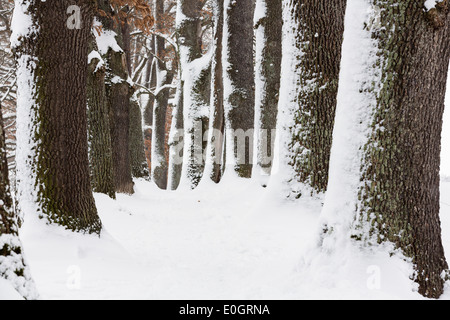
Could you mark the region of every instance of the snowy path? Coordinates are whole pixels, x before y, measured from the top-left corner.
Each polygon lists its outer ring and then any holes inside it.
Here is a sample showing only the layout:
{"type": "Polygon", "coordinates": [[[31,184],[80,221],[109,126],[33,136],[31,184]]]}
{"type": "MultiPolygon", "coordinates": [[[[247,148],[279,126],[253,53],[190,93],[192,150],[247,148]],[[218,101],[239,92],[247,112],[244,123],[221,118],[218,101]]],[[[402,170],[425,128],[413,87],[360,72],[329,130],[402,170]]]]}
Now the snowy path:
{"type": "MultiPolygon", "coordinates": [[[[325,265],[316,273],[312,270],[307,274],[298,271],[302,254],[317,234],[320,205],[311,202],[299,204],[282,203],[267,191],[250,182],[213,186],[205,186],[192,192],[166,192],[158,190],[150,183],[138,181],[136,187],[137,193],[131,197],[120,195],[116,202],[103,195],[96,195],[96,200],[106,232],[100,238],[75,234],[54,226],[47,226],[29,216],[21,232],[28,260],[42,298],[47,299],[277,299],[336,298],[421,298],[415,293],[411,292],[403,276],[402,266],[394,263],[390,265],[376,258],[367,258],[351,261],[343,266],[325,265]],[[384,285],[377,291],[367,289],[368,267],[379,262],[383,269],[384,285]],[[333,274],[340,275],[333,280],[333,274]]],[[[444,219],[444,230],[450,230],[450,205],[444,219]]],[[[443,239],[450,253],[450,234],[443,239]]],[[[443,191],[450,196],[450,183],[446,183],[443,191]]]]}

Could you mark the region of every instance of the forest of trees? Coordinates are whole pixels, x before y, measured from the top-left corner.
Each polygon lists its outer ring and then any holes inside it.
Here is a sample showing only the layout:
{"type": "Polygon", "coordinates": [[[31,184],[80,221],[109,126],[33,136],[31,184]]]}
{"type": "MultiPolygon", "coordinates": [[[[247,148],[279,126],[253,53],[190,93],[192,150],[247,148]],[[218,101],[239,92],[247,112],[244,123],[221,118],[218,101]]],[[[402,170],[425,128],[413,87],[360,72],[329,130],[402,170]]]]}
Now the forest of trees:
{"type": "Polygon", "coordinates": [[[283,186],[278,192],[289,201],[311,196],[324,202],[323,246],[341,236],[342,228],[350,229],[351,237],[358,245],[371,247],[389,241],[414,263],[420,295],[431,298],[440,297],[449,274],[441,239],[439,178],[442,121],[450,55],[450,1],[442,0],[147,0],[0,0],[0,100],[3,115],[0,146],[0,276],[12,281],[16,289],[28,300],[38,297],[23,258],[18,233],[22,218],[31,212],[46,221],[76,232],[102,235],[102,223],[97,212],[93,193],[103,193],[114,199],[117,193],[133,194],[135,178],[148,179],[164,190],[194,189],[207,179],[219,184],[224,174],[239,179],[260,179],[263,188],[276,181],[283,186]]]}

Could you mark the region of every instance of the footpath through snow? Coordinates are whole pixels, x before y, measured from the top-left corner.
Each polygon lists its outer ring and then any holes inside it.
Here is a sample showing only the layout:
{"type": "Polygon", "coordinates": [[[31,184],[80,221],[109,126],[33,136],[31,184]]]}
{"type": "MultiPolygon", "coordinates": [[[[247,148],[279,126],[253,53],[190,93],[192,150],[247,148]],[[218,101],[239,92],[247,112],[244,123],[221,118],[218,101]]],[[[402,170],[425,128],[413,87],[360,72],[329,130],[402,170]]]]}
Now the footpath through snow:
{"type": "MultiPolygon", "coordinates": [[[[319,259],[311,264],[303,263],[305,257],[318,253],[310,247],[317,238],[320,203],[311,201],[293,203],[280,200],[269,190],[261,187],[252,181],[229,182],[217,185],[202,185],[198,190],[182,192],[161,191],[149,182],[138,180],[136,184],[136,195],[130,196],[119,195],[116,202],[103,195],[96,195],[97,204],[105,230],[101,238],[73,233],[56,226],[46,226],[34,216],[27,216],[21,234],[31,271],[42,299],[311,299],[422,299],[414,290],[414,285],[408,278],[408,265],[381,253],[376,255],[358,252],[345,257],[319,259]]],[[[442,210],[443,230],[450,230],[450,182],[444,182],[442,193],[442,210]]],[[[447,256],[450,262],[450,231],[443,235],[447,256]]],[[[450,287],[443,298],[450,299],[450,287]]],[[[10,294],[3,293],[7,297],[16,298],[10,294]]]]}

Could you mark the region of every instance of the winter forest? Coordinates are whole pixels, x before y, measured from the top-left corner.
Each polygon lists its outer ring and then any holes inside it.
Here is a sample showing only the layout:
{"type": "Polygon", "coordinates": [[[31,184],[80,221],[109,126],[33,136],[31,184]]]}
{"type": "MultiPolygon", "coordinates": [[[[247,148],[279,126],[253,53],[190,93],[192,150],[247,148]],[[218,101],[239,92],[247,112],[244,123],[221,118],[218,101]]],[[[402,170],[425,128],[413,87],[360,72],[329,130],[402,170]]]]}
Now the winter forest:
{"type": "Polygon", "coordinates": [[[241,299],[245,300],[358,299],[450,299],[450,92],[447,88],[450,54],[450,0],[0,0],[0,299],[52,300],[67,299],[241,299]]]}

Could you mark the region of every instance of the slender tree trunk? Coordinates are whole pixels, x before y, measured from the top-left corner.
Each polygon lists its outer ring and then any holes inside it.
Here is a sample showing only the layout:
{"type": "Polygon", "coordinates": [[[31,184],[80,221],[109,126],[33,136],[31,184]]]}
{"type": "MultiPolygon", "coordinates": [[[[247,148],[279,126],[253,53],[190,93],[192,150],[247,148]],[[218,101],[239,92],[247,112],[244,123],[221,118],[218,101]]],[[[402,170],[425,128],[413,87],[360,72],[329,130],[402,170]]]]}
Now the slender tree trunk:
{"type": "Polygon", "coordinates": [[[258,9],[255,12],[256,48],[256,57],[255,91],[256,95],[255,112],[256,133],[255,136],[255,147],[257,148],[255,165],[262,169],[262,173],[270,175],[274,153],[274,136],[277,123],[278,103],[279,97],[281,70],[282,48],[282,0],[257,0],[256,5],[258,9]]]}
{"type": "Polygon", "coordinates": [[[183,105],[184,105],[183,96],[184,84],[181,78],[181,72],[179,72],[179,76],[180,80],[177,87],[176,104],[174,111],[173,116],[169,139],[169,162],[168,185],[171,190],[176,190],[179,186],[181,180],[181,176],[183,164],[184,152],[184,129],[183,112],[184,114],[183,105]]]}
{"type": "Polygon", "coordinates": [[[6,152],[5,133],[3,125],[3,119],[0,105],[0,278],[6,278],[22,296],[27,299],[37,299],[37,293],[33,282],[31,279],[29,270],[24,260],[22,247],[18,232],[18,219],[15,212],[11,195],[10,190],[6,152]]]}
{"type": "MultiPolygon", "coordinates": [[[[156,57],[154,59],[154,64],[156,79],[156,84],[153,111],[152,164],[152,179],[160,189],[167,189],[168,175],[168,165],[165,154],[166,146],[166,118],[170,89],[169,85],[172,83],[174,76],[172,71],[168,69],[163,61],[165,53],[165,39],[156,35],[155,42],[156,57]]],[[[156,28],[158,32],[162,32],[164,25],[163,17],[164,13],[164,1],[160,0],[155,0],[154,7],[156,28]]]]}
{"type": "Polygon", "coordinates": [[[90,59],[88,69],[87,93],[88,105],[88,132],[89,152],[90,174],[93,191],[106,194],[114,199],[115,197],[114,175],[109,117],[105,83],[106,67],[103,60],[97,50],[96,46],[91,47],[90,59]]]}
{"type": "MultiPolygon", "coordinates": [[[[151,155],[152,145],[153,115],[154,101],[155,99],[153,95],[148,95],[148,99],[145,107],[143,112],[144,128],[144,140],[146,156],[147,161],[149,170],[151,175],[151,155]]],[[[156,75],[156,64],[154,63],[154,59],[149,59],[147,67],[145,84],[148,89],[152,91],[156,89],[157,82],[156,75]]],[[[155,36],[152,36],[152,40],[150,42],[150,46],[151,50],[150,55],[151,56],[155,55],[155,51],[154,47],[155,45],[155,36]]]]}
{"type": "Polygon", "coordinates": [[[129,130],[130,134],[130,157],[132,172],[132,176],[138,178],[149,178],[149,172],[145,156],[144,140],[142,126],[142,115],[140,106],[138,102],[132,99],[130,103],[130,126],[129,130]]]}
{"type": "Polygon", "coordinates": [[[73,3],[69,1],[59,0],[40,1],[30,0],[28,10],[32,23],[40,28],[35,33],[31,33],[21,39],[21,44],[16,48],[19,62],[19,84],[18,91],[22,91],[22,96],[18,98],[21,120],[29,119],[34,122],[28,126],[21,125],[19,129],[25,131],[31,128],[31,132],[17,133],[25,140],[30,139],[31,149],[23,146],[19,154],[26,159],[21,164],[20,172],[23,185],[19,189],[20,197],[35,188],[39,214],[52,222],[62,225],[71,230],[93,233],[100,233],[102,227],[95,205],[89,175],[87,136],[87,117],[86,113],[87,93],[88,49],[94,8],[89,0],[78,1],[82,22],[79,28],[69,28],[67,24],[67,9],[73,3]],[[23,80],[24,71],[32,77],[32,84],[23,80]],[[28,170],[27,166],[34,169],[25,180],[25,174],[28,170]],[[30,91],[35,93],[31,97],[33,104],[26,96],[30,91]],[[28,64],[29,59],[34,59],[36,65],[28,64]]]}
{"type": "Polygon", "coordinates": [[[207,158],[207,162],[205,170],[208,175],[215,183],[219,183],[222,175],[224,139],[224,130],[225,120],[224,116],[223,85],[222,45],[223,37],[223,1],[219,0],[214,1],[214,54],[212,62],[211,93],[211,108],[210,117],[211,119],[209,129],[210,130],[208,139],[209,147],[207,158]]]}
{"type": "MultiPolygon", "coordinates": [[[[116,50],[110,47],[105,58],[107,63],[108,71],[106,78],[110,125],[114,173],[114,182],[116,192],[130,194],[134,193],[133,186],[129,148],[129,130],[130,116],[129,112],[130,106],[130,99],[133,93],[133,90],[127,80],[129,77],[126,54],[124,50],[116,50]]],[[[103,10],[108,16],[99,18],[105,30],[113,31],[117,34],[116,39],[117,43],[120,48],[125,48],[123,33],[123,27],[120,21],[115,24],[110,16],[114,15],[109,0],[103,0],[99,2],[99,8],[103,10]]]]}
{"type": "Polygon", "coordinates": [[[227,166],[233,166],[235,170],[240,177],[249,178],[252,176],[252,161],[254,134],[254,119],[255,93],[253,53],[253,23],[255,3],[254,0],[244,0],[238,1],[224,0],[225,19],[224,21],[227,38],[224,40],[223,57],[226,62],[224,69],[225,88],[224,95],[227,142],[227,166]]]}

